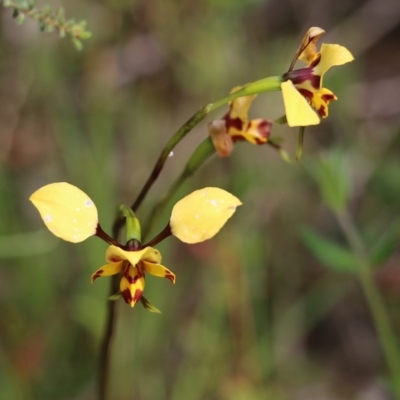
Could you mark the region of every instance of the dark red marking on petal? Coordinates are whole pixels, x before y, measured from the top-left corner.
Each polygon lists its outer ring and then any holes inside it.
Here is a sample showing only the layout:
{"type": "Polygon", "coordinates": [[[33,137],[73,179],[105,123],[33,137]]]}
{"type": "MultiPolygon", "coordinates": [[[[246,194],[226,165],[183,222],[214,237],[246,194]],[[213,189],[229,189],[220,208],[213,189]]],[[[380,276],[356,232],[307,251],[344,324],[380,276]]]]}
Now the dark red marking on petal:
{"type": "Polygon", "coordinates": [[[321,99],[327,103],[332,102],[330,101],[336,100],[336,96],[333,94],[325,94],[321,96],[321,99]]]}
{"type": "Polygon", "coordinates": [[[309,81],[311,86],[316,89],[320,89],[321,78],[319,75],[315,75],[313,69],[308,67],[302,69],[291,71],[288,72],[283,75],[284,80],[290,80],[295,85],[299,85],[307,81],[309,81]]]}
{"type": "Polygon", "coordinates": [[[101,277],[104,271],[101,269],[97,271],[92,277],[92,282],[94,282],[97,278],[101,277]]]}
{"type": "Polygon", "coordinates": [[[240,131],[243,129],[243,124],[244,124],[243,120],[238,117],[236,118],[230,118],[229,114],[228,116],[227,114],[224,119],[225,119],[226,123],[226,128],[228,132],[230,128],[234,128],[240,131]]]}
{"type": "Polygon", "coordinates": [[[114,263],[122,261],[122,259],[120,257],[112,255],[113,256],[108,257],[108,261],[112,263],[114,263]]]}
{"type": "Polygon", "coordinates": [[[135,293],[132,299],[134,303],[135,303],[140,300],[141,297],[143,293],[143,291],[139,289],[136,289],[135,293]]]}
{"type": "Polygon", "coordinates": [[[314,94],[310,91],[306,89],[300,88],[298,90],[302,95],[302,96],[306,98],[310,104],[311,104],[314,94]]]}
{"type": "Polygon", "coordinates": [[[319,64],[321,59],[321,55],[322,54],[318,53],[315,58],[310,64],[309,67],[312,68],[313,68],[319,64]]]}
{"type": "Polygon", "coordinates": [[[327,117],[326,116],[325,108],[322,104],[317,111],[319,115],[323,118],[327,117]]]}
{"type": "MultiPolygon", "coordinates": [[[[257,127],[257,130],[261,138],[267,139],[270,137],[272,122],[268,120],[264,120],[260,122],[257,127]]],[[[256,138],[255,138],[258,144],[262,144],[266,142],[260,139],[256,138]]]]}
{"type": "Polygon", "coordinates": [[[124,300],[127,304],[130,304],[132,299],[131,293],[129,289],[127,288],[125,289],[121,292],[121,294],[124,300]]]}
{"type": "Polygon", "coordinates": [[[176,280],[174,273],[173,275],[170,271],[166,271],[165,275],[164,277],[168,279],[173,283],[175,283],[175,278],[176,280]]]}

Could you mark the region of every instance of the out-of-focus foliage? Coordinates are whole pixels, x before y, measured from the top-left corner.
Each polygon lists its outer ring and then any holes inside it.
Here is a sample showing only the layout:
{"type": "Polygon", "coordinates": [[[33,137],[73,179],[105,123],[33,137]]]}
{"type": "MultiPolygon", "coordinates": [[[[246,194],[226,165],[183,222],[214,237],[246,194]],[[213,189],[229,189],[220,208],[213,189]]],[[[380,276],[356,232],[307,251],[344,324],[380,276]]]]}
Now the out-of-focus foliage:
{"type": "MultiPolygon", "coordinates": [[[[330,105],[329,117],[316,127],[306,129],[302,161],[289,165],[270,147],[239,143],[227,160],[212,156],[175,195],[175,202],[192,191],[207,186],[222,187],[244,202],[226,227],[210,241],[190,247],[171,237],[158,246],[164,261],[178,276],[174,286],[148,276],[145,295],[163,311],[158,315],[118,303],[118,323],[113,348],[111,387],[114,399],[183,400],[389,399],[386,368],[364,297],[353,275],[329,268],[304,242],[300,227],[307,226],[342,249],[350,249],[331,208],[346,206],[374,263],[374,281],[382,293],[397,338],[400,332],[400,254],[399,239],[400,211],[399,160],[400,136],[400,60],[397,56],[400,31],[400,2],[393,0],[307,1],[275,0],[146,0],[60,1],[49,2],[52,10],[62,6],[72,15],[86,20],[93,34],[80,53],[55,35],[42,35],[35,22],[28,18],[22,26],[15,25],[10,8],[0,7],[0,377],[1,399],[95,399],[97,357],[104,321],[109,281],[104,279],[91,286],[90,274],[104,262],[105,244],[93,237],[78,246],[60,241],[42,230],[42,222],[27,198],[38,188],[50,182],[68,181],[88,193],[97,206],[103,228],[109,232],[119,203],[132,204],[167,140],[197,109],[228,94],[232,87],[286,71],[304,33],[313,25],[327,30],[322,42],[343,44],[352,52],[356,61],[324,75],[324,82],[339,98],[330,105]],[[323,159],[330,162],[316,180],[309,170],[323,159]]],[[[177,148],[137,214],[141,222],[181,171],[196,146],[207,137],[207,122],[223,117],[228,109],[221,109],[206,118],[177,148]]],[[[284,115],[281,93],[258,95],[248,117],[275,119],[284,115]]],[[[298,131],[274,124],[271,134],[285,137],[284,148],[294,157],[298,131]]],[[[151,237],[166,226],[172,207],[171,202],[152,231],[151,237]]]]}
{"type": "Polygon", "coordinates": [[[91,37],[91,33],[85,30],[86,26],[86,21],[75,22],[75,19],[66,19],[64,15],[64,9],[60,7],[57,11],[53,11],[49,5],[45,6],[41,9],[35,8],[35,0],[3,0],[2,2],[5,7],[10,7],[14,10],[12,15],[18,25],[22,25],[27,17],[37,20],[41,31],[53,32],[56,29],[61,38],[65,37],[67,34],[71,36],[72,41],[77,50],[82,50],[82,39],[87,39],[91,37]]]}

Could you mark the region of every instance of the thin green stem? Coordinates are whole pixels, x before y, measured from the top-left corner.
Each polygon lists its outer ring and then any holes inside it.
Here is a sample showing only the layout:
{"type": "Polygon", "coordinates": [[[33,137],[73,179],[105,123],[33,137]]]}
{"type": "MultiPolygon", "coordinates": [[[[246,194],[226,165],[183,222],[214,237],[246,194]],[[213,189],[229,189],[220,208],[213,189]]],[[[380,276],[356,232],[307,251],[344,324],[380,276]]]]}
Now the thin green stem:
{"type": "MultiPolygon", "coordinates": [[[[98,378],[99,379],[98,386],[98,400],[108,400],[108,393],[110,370],[112,337],[113,339],[116,324],[117,316],[116,312],[117,302],[107,299],[107,309],[106,322],[101,343],[100,350],[98,378]]],[[[115,295],[119,289],[119,275],[113,275],[110,280],[109,297],[115,295]]],[[[116,229],[113,229],[112,235],[115,241],[118,239],[120,228],[116,229]]]]}
{"type": "Polygon", "coordinates": [[[267,92],[273,91],[277,91],[281,90],[281,86],[280,86],[283,81],[283,76],[272,76],[248,84],[244,86],[239,90],[232,93],[228,96],[221,99],[213,103],[210,109],[211,112],[232,100],[237,98],[267,92]]]}
{"type": "Polygon", "coordinates": [[[339,223],[353,251],[359,260],[358,265],[358,276],[367,302],[369,307],[382,349],[390,373],[393,390],[396,399],[400,400],[400,354],[395,334],[393,332],[387,310],[386,310],[383,299],[374,281],[371,271],[372,268],[369,261],[365,247],[359,235],[350,215],[346,210],[336,214],[339,223]]]}

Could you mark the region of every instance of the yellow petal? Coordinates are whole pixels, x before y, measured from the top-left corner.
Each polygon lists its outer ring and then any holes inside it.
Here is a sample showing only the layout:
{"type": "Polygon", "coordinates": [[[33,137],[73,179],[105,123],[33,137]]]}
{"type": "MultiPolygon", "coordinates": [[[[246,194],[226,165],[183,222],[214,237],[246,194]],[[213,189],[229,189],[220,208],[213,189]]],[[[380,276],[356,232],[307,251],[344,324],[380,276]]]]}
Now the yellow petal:
{"type": "Polygon", "coordinates": [[[317,125],[320,121],[318,116],[313,110],[307,101],[297,90],[291,81],[286,81],[281,84],[282,91],[286,113],[287,122],[290,127],[298,126],[302,126],[317,125]]]}
{"type": "Polygon", "coordinates": [[[119,247],[110,244],[106,251],[106,261],[111,263],[120,261],[124,260],[128,260],[131,265],[137,265],[141,260],[145,260],[156,263],[160,263],[162,258],[159,251],[151,247],[147,247],[138,251],[126,251],[119,247]]]}
{"type": "Polygon", "coordinates": [[[60,182],[47,185],[39,189],[30,196],[30,199],[39,212],[47,228],[56,236],[64,240],[75,243],[80,242],[95,234],[98,223],[98,216],[96,207],[91,199],[82,191],[78,188],[65,182],[60,182]]]}
{"type": "Polygon", "coordinates": [[[314,73],[322,77],[327,70],[333,66],[343,65],[344,64],[352,61],[354,58],[350,52],[344,47],[336,44],[322,44],[320,52],[321,56],[320,62],[316,65],[314,69],[314,73]]]}
{"type": "Polygon", "coordinates": [[[142,263],[144,271],[154,276],[165,278],[169,279],[172,283],[175,283],[176,279],[175,274],[173,273],[165,267],[159,264],[143,261],[142,263]]]}
{"type": "Polygon", "coordinates": [[[121,262],[118,262],[107,264],[103,266],[94,273],[92,274],[91,281],[92,283],[99,277],[109,276],[114,275],[118,273],[122,270],[123,265],[123,261],[119,261],[121,262]]]}
{"type": "MultiPolygon", "coordinates": [[[[250,95],[248,96],[240,97],[234,100],[229,103],[230,105],[229,118],[233,119],[238,118],[242,120],[244,124],[247,122],[248,116],[247,118],[249,107],[250,109],[251,104],[257,95],[250,95]]],[[[243,86],[238,86],[233,88],[230,93],[233,93],[243,88],[243,86]]]]}
{"type": "Polygon", "coordinates": [[[194,192],[179,201],[173,208],[170,223],[172,234],[184,242],[189,243],[196,243],[204,241],[214,236],[223,226],[226,222],[233,214],[238,206],[242,204],[239,199],[227,192],[218,188],[208,187],[194,192]]]}

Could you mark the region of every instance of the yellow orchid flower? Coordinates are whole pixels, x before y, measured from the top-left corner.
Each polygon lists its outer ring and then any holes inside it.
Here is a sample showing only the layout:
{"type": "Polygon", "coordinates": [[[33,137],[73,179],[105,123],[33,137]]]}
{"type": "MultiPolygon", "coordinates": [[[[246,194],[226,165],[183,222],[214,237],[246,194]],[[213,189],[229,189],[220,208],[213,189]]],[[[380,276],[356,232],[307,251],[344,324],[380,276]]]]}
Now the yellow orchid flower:
{"type": "Polygon", "coordinates": [[[115,275],[122,272],[120,283],[120,292],[125,302],[132,307],[141,299],[145,286],[145,272],[152,275],[169,279],[174,284],[176,279],[174,274],[164,266],[160,264],[161,260],[161,255],[159,251],[151,247],[147,247],[134,251],[133,250],[127,251],[111,244],[106,251],[106,258],[107,264],[103,266],[94,273],[91,278],[92,283],[99,277],[115,275]]]}
{"type": "MultiPolygon", "coordinates": [[[[233,149],[233,143],[239,141],[245,140],[253,144],[260,145],[266,143],[269,139],[272,122],[264,119],[260,119],[248,120],[248,110],[256,95],[241,97],[229,102],[229,111],[222,119],[211,122],[208,127],[210,136],[219,157],[225,157],[229,156],[233,149]]],[[[236,87],[230,92],[233,93],[241,89],[243,87],[236,87]]]]}
{"type": "Polygon", "coordinates": [[[84,240],[91,236],[96,236],[107,242],[110,246],[106,249],[106,263],[91,276],[92,282],[99,277],[121,274],[120,285],[120,294],[126,303],[132,307],[140,300],[146,309],[153,312],[160,312],[142,296],[145,286],[145,273],[159,277],[167,278],[174,284],[176,279],[174,274],[161,264],[161,253],[152,247],[167,237],[173,235],[182,241],[188,243],[198,243],[213,237],[223,226],[241,204],[240,200],[231,194],[219,188],[205,188],[194,192],[182,199],[174,206],[170,220],[166,228],[149,243],[142,245],[140,241],[140,225],[133,213],[131,218],[135,219],[137,237],[129,239],[126,245],[120,244],[105,233],[98,222],[97,210],[92,200],[82,191],[78,188],[65,182],[48,184],[30,195],[30,199],[39,212],[47,228],[55,235],[64,240],[76,243],[84,240]]]}
{"type": "Polygon", "coordinates": [[[284,76],[285,81],[281,86],[288,125],[292,127],[297,126],[306,126],[319,124],[320,118],[326,118],[328,115],[328,106],[331,101],[338,100],[333,92],[323,87],[323,76],[331,67],[345,64],[353,60],[353,56],[345,47],[335,44],[322,44],[320,51],[316,51],[316,43],[319,38],[324,32],[321,28],[313,27],[306,34],[288,72],[284,76]],[[294,63],[298,59],[308,64],[304,69],[292,70],[294,63]]]}

